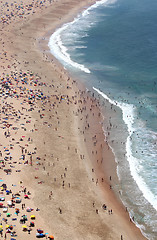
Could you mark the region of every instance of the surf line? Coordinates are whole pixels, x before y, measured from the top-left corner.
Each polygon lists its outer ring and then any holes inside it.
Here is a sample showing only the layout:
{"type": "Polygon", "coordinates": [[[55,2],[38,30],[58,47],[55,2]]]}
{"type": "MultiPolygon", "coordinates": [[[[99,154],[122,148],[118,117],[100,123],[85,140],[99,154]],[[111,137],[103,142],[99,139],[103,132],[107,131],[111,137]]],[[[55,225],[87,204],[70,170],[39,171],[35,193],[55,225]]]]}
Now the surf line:
{"type": "Polygon", "coordinates": [[[120,103],[114,100],[112,100],[105,94],[98,89],[94,87],[93,86],[93,90],[94,90],[104,98],[107,100],[112,104],[120,108],[122,112],[122,115],[124,123],[127,125],[128,131],[128,136],[126,142],[126,156],[128,163],[129,161],[130,171],[132,176],[136,183],[138,187],[142,193],[145,199],[157,210],[157,200],[156,198],[146,184],[143,179],[138,173],[138,168],[137,163],[138,163],[140,159],[135,158],[132,154],[131,145],[132,147],[131,137],[135,130],[133,126],[135,113],[136,109],[132,104],[120,103]]]}

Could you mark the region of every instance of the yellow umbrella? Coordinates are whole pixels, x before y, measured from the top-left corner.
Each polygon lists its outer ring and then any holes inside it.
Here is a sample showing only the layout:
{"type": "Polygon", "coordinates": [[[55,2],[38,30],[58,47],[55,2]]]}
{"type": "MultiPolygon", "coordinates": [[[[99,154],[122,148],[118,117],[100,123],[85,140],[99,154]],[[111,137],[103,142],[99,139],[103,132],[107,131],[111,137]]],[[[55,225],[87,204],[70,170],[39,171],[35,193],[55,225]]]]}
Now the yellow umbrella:
{"type": "Polygon", "coordinates": [[[6,229],[9,228],[10,225],[6,225],[6,229]]]}
{"type": "Polygon", "coordinates": [[[27,229],[27,226],[25,225],[22,226],[23,229],[27,229]]]}
{"type": "Polygon", "coordinates": [[[4,229],[3,228],[3,227],[4,226],[0,225],[0,230],[4,229]]]}
{"type": "Polygon", "coordinates": [[[35,219],[35,215],[31,215],[30,219],[31,217],[31,219],[35,219]]]}

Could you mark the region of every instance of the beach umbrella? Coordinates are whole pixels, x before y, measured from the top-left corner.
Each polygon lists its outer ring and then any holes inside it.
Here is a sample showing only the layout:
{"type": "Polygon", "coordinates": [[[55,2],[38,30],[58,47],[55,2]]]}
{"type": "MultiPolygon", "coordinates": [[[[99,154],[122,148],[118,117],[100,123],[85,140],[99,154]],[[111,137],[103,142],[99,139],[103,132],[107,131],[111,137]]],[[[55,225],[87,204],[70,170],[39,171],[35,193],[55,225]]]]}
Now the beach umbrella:
{"type": "Polygon", "coordinates": [[[5,227],[7,228],[5,229],[8,229],[10,225],[7,224],[5,227]]]}
{"type": "Polygon", "coordinates": [[[54,236],[52,235],[51,234],[48,238],[52,240],[54,240],[54,236]]]}
{"type": "Polygon", "coordinates": [[[30,219],[31,217],[31,219],[35,219],[35,215],[31,215],[30,219]]]}
{"type": "Polygon", "coordinates": [[[25,231],[27,230],[27,226],[25,225],[22,226],[24,232],[25,231]]]}
{"type": "Polygon", "coordinates": [[[24,195],[25,200],[26,198],[29,199],[29,196],[28,195],[24,195]]]}
{"type": "Polygon", "coordinates": [[[6,216],[9,217],[12,215],[10,213],[6,213],[6,216]]]}
{"type": "Polygon", "coordinates": [[[11,231],[13,229],[13,225],[10,225],[9,228],[11,231]]]}
{"type": "Polygon", "coordinates": [[[27,228],[27,226],[25,225],[23,225],[22,228],[27,228]]]}
{"type": "Polygon", "coordinates": [[[3,226],[1,224],[0,226],[0,231],[4,230],[3,229],[3,226]]]}
{"type": "Polygon", "coordinates": [[[11,192],[8,190],[6,190],[6,194],[9,194],[11,192]]]}
{"type": "Polygon", "coordinates": [[[34,222],[30,222],[30,227],[34,227],[35,226],[34,222]]]}

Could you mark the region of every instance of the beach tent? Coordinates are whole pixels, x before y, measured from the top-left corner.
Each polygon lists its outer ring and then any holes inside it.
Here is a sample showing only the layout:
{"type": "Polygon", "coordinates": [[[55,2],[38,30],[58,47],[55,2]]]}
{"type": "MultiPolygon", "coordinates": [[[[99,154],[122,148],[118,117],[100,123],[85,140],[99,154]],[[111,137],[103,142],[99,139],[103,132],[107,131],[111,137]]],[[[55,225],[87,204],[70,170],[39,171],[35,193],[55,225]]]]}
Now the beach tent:
{"type": "Polygon", "coordinates": [[[31,208],[29,207],[27,207],[26,210],[27,212],[31,212],[31,208]]]}
{"type": "Polygon", "coordinates": [[[4,196],[0,196],[0,201],[5,201],[5,197],[4,196]]]}
{"type": "Polygon", "coordinates": [[[6,213],[8,210],[8,208],[4,206],[3,209],[3,213],[6,213]]]}
{"type": "Polygon", "coordinates": [[[12,201],[7,201],[8,206],[11,207],[12,205],[12,201]]]}
{"type": "Polygon", "coordinates": [[[46,236],[45,235],[44,233],[36,233],[36,237],[38,238],[42,238],[46,236]]]}
{"type": "Polygon", "coordinates": [[[18,196],[15,200],[16,203],[21,203],[21,200],[18,196]]]}

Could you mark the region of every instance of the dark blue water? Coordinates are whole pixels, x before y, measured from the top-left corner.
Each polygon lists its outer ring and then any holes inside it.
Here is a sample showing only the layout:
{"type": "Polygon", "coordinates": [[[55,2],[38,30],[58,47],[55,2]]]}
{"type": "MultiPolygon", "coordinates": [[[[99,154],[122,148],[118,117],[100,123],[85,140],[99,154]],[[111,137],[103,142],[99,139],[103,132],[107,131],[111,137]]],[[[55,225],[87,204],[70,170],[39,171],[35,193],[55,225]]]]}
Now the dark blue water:
{"type": "MultiPolygon", "coordinates": [[[[72,74],[83,81],[87,87],[99,94],[102,102],[107,100],[111,104],[115,105],[117,116],[111,119],[113,125],[117,125],[116,129],[111,129],[109,141],[115,155],[116,160],[119,164],[117,170],[121,185],[119,186],[122,193],[122,200],[129,210],[131,215],[134,215],[136,223],[141,229],[144,234],[150,239],[157,239],[157,135],[157,1],[153,0],[129,0],[105,1],[100,4],[98,3],[88,9],[81,14],[71,23],[65,25],[53,34],[50,40],[49,44],[51,51],[65,66],[72,74]],[[121,142],[125,142],[122,147],[121,142]]],[[[108,111],[111,111],[109,106],[108,111]]]]}

